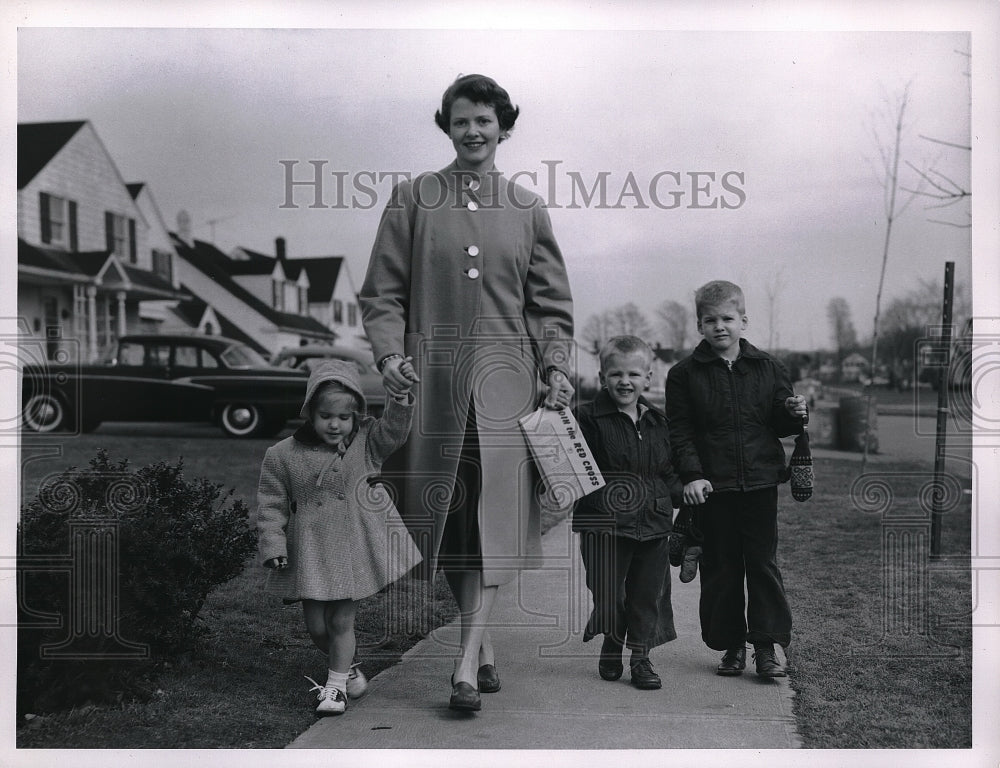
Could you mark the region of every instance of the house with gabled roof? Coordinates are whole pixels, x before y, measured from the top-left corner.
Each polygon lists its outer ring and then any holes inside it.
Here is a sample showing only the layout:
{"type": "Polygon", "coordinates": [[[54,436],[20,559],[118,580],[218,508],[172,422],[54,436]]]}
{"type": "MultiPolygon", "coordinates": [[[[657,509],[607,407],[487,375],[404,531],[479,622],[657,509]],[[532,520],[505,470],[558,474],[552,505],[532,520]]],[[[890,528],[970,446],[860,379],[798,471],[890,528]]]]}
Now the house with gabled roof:
{"type": "MultiPolygon", "coordinates": [[[[303,343],[332,343],[337,335],[302,309],[297,303],[280,304],[276,301],[278,294],[284,299],[284,274],[271,258],[270,263],[243,265],[240,260],[233,260],[211,243],[192,238],[186,226],[178,226],[179,231],[171,234],[177,256],[176,271],[181,286],[213,312],[220,333],[245,341],[265,355],[270,355],[287,346],[296,346],[303,343]],[[280,290],[277,294],[270,289],[276,278],[280,290]]],[[[178,318],[194,318],[200,305],[186,305],[182,303],[172,310],[178,318]]],[[[197,317],[202,331],[211,320],[203,314],[197,317]]]]}
{"type": "Polygon", "coordinates": [[[334,333],[338,345],[366,351],[371,349],[362,325],[357,293],[344,256],[338,255],[295,258],[288,258],[285,238],[279,237],[275,241],[275,255],[269,255],[244,247],[237,247],[230,252],[227,268],[235,281],[275,308],[309,315],[334,333]]]}
{"type": "Polygon", "coordinates": [[[151,195],[143,184],[128,186],[89,120],[18,124],[18,199],[17,210],[18,248],[18,313],[31,332],[43,340],[48,360],[95,360],[123,334],[148,329],[140,312],[141,303],[152,300],[182,300],[188,298],[173,275],[173,252],[151,195]]]}

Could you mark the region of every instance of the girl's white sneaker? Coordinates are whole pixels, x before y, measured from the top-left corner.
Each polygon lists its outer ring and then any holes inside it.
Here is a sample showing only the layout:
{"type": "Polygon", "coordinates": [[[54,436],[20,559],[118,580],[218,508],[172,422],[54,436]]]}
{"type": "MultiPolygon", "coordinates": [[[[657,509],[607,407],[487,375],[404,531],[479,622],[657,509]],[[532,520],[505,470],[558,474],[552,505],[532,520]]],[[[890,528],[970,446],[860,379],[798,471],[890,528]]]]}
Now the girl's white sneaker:
{"type": "Polygon", "coordinates": [[[305,676],[314,686],[309,690],[318,690],[317,698],[320,702],[316,708],[316,712],[321,715],[336,715],[344,713],[347,707],[347,699],[343,692],[338,688],[331,686],[324,686],[317,683],[312,678],[305,676]]]}
{"type": "Polygon", "coordinates": [[[348,675],[346,692],[348,697],[352,699],[357,699],[364,695],[368,688],[368,682],[365,676],[359,668],[360,662],[352,665],[348,675]]]}

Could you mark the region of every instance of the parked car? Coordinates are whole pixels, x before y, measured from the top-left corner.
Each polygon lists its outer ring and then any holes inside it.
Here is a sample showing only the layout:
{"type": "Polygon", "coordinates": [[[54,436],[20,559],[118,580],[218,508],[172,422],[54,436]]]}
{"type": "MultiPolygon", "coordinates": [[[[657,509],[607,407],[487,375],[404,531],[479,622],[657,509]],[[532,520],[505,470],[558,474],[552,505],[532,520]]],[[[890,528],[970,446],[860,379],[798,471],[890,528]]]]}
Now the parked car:
{"type": "Polygon", "coordinates": [[[357,368],[363,393],[367,401],[369,413],[376,416],[384,410],[386,395],[381,376],[376,369],[371,353],[340,346],[315,344],[284,348],[272,357],[272,365],[281,368],[302,370],[308,372],[319,362],[330,359],[338,359],[354,364],[357,368]]]}
{"type": "Polygon", "coordinates": [[[121,338],[112,352],[98,364],[25,365],[22,382],[22,423],[25,429],[40,433],[91,431],[105,421],[199,421],[217,423],[226,435],[237,438],[274,435],[281,431],[289,419],[297,418],[306,386],[307,374],[301,370],[273,368],[257,351],[241,342],[217,336],[191,335],[130,335],[121,338]]]}

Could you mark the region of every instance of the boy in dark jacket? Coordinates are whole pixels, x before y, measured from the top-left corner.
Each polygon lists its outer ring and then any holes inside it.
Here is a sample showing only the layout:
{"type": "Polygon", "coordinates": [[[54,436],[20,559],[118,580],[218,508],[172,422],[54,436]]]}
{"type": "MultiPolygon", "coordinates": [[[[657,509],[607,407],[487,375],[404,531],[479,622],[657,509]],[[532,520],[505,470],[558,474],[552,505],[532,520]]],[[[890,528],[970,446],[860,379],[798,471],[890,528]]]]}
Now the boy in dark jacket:
{"type": "Polygon", "coordinates": [[[806,398],[793,396],[788,374],[780,363],[741,338],[748,323],[742,289],[727,281],[712,281],[698,290],[695,297],[698,330],[704,337],[692,354],[669,369],[665,398],[671,425],[674,463],[684,484],[683,503],[697,506],[697,524],[702,534],[700,617],[703,640],[710,648],[725,652],[716,673],[726,676],[740,675],[745,668],[745,642],[753,644],[757,675],[779,678],[787,674],[776,658],[774,643],[786,648],[790,641],[791,616],[777,562],[777,490],[785,465],[784,449],[778,438],[799,432],[806,412],[806,398]]]}
{"type": "Polygon", "coordinates": [[[641,396],[650,383],[653,355],[648,345],[635,336],[621,336],[610,339],[600,353],[602,389],[594,401],[578,407],[576,414],[579,426],[605,479],[605,487],[578,500],[573,517],[573,530],[579,532],[587,585],[592,594],[594,606],[584,634],[584,642],[603,632],[604,637],[598,669],[604,680],[618,680],[623,673],[622,652],[626,645],[630,650],[630,680],[637,689],[658,689],[662,685],[648,658],[649,649],[676,638],[672,613],[667,549],[674,505],[679,503],[682,487],[672,467],[667,419],[641,396]]]}

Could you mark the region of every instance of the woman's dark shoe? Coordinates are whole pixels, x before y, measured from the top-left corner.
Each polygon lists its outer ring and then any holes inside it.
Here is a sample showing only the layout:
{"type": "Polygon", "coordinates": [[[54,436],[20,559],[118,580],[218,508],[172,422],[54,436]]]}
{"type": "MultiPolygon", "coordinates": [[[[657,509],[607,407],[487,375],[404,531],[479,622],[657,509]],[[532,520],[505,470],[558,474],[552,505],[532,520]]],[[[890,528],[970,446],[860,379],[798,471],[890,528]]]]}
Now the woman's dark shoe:
{"type": "Polygon", "coordinates": [[[767,645],[763,646],[755,646],[753,658],[756,666],[756,674],[761,677],[771,678],[786,677],[786,671],[778,661],[776,655],[773,645],[767,645]]]}
{"type": "Polygon", "coordinates": [[[477,682],[480,693],[491,693],[498,692],[501,686],[500,680],[495,665],[491,664],[484,664],[479,667],[477,674],[477,682]]]}
{"type": "Polygon", "coordinates": [[[470,684],[465,682],[455,682],[452,675],[452,691],[449,702],[449,709],[460,711],[477,711],[481,710],[481,700],[479,690],[475,688],[470,684]]]}
{"type": "Polygon", "coordinates": [[[607,681],[615,681],[621,678],[624,670],[622,659],[623,646],[611,640],[606,636],[603,642],[598,667],[599,674],[601,678],[607,681]]]}
{"type": "Polygon", "coordinates": [[[727,676],[740,676],[746,667],[746,649],[744,645],[740,647],[731,649],[726,651],[716,671],[718,675],[727,676]]]}
{"type": "Polygon", "coordinates": [[[651,663],[647,657],[644,657],[630,662],[630,668],[631,682],[634,687],[643,690],[651,690],[660,689],[662,684],[660,678],[653,670],[651,663]]]}

